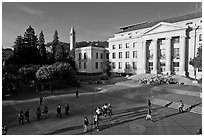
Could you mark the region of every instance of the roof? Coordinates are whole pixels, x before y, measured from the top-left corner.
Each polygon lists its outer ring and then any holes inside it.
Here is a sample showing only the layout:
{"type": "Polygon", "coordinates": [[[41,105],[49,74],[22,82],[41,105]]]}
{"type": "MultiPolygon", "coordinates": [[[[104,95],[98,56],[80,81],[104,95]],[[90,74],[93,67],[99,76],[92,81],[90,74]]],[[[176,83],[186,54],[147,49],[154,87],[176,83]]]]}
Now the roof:
{"type": "MultiPolygon", "coordinates": [[[[152,22],[133,25],[132,26],[128,26],[128,28],[126,29],[121,30],[123,31],[117,32],[120,33],[126,32],[130,31],[142,29],[151,27],[159,23],[160,22],[162,22],[173,23],[187,20],[194,19],[202,17],[202,12],[195,12],[197,13],[193,13],[177,17],[166,19],[156,21],[152,22]]],[[[125,27],[120,27],[123,28],[125,27]]]]}

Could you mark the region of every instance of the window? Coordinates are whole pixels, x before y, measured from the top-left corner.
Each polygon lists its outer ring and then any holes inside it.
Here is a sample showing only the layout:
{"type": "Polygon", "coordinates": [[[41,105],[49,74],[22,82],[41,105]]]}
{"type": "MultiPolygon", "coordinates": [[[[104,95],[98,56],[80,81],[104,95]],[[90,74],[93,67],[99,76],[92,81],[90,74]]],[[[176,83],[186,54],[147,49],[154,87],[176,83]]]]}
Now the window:
{"type": "Polygon", "coordinates": [[[149,71],[151,72],[153,69],[153,62],[149,62],[149,71]]]}
{"type": "Polygon", "coordinates": [[[109,59],[109,53],[106,53],[106,59],[109,59]]]}
{"type": "Polygon", "coordinates": [[[122,69],[122,62],[119,62],[119,69],[122,69]]]}
{"type": "Polygon", "coordinates": [[[103,53],[101,53],[101,59],[103,59],[103,53]]]}
{"type": "Polygon", "coordinates": [[[112,53],[112,58],[115,59],[116,58],[115,53],[112,53]]]}
{"type": "Polygon", "coordinates": [[[86,62],[84,62],[84,69],[86,69],[86,62]]]}
{"type": "Polygon", "coordinates": [[[119,44],[119,49],[122,49],[122,44],[119,44]]]}
{"type": "Polygon", "coordinates": [[[174,48],[174,53],[173,58],[175,59],[179,59],[180,58],[179,55],[179,48],[174,48]]]}
{"type": "Polygon", "coordinates": [[[133,43],[133,48],[137,47],[136,46],[136,42],[133,43]]]}
{"type": "Polygon", "coordinates": [[[160,55],[161,53],[160,58],[162,59],[166,59],[165,49],[161,49],[160,55]]]}
{"type": "Polygon", "coordinates": [[[129,69],[130,67],[129,62],[125,62],[125,69],[129,69]]]}
{"type": "Polygon", "coordinates": [[[112,62],[112,68],[115,69],[115,62],[112,62]]]}
{"type": "Polygon", "coordinates": [[[119,52],[119,58],[122,58],[122,52],[119,52]]]}
{"type": "Polygon", "coordinates": [[[98,53],[96,53],[96,59],[98,59],[98,53]]]}
{"type": "Polygon", "coordinates": [[[112,49],[115,49],[115,45],[112,45],[112,49]]]}
{"type": "Polygon", "coordinates": [[[95,68],[98,69],[98,62],[95,63],[95,68]]]}
{"type": "Polygon", "coordinates": [[[137,58],[137,51],[133,51],[133,58],[137,58]]]}
{"type": "Polygon", "coordinates": [[[126,43],[126,48],[129,48],[129,43],[126,43]]]}
{"type": "Polygon", "coordinates": [[[160,71],[163,72],[165,71],[165,63],[160,63],[160,71]]]}
{"type": "Polygon", "coordinates": [[[79,55],[79,60],[81,60],[81,53],[77,54],[79,55]]]}
{"type": "Polygon", "coordinates": [[[84,53],[84,59],[87,59],[86,53],[84,53]]]}
{"type": "Polygon", "coordinates": [[[81,62],[79,62],[79,69],[81,69],[81,62]]]}
{"type": "Polygon", "coordinates": [[[102,70],[103,66],[103,63],[102,62],[100,64],[102,70]]]}
{"type": "Polygon", "coordinates": [[[202,34],[199,34],[199,41],[202,41],[202,34]]]}
{"type": "Polygon", "coordinates": [[[129,58],[129,51],[127,51],[126,54],[126,58],[129,58]]]}
{"type": "Polygon", "coordinates": [[[137,62],[133,62],[133,70],[137,70],[137,62]]]}
{"type": "Polygon", "coordinates": [[[164,45],[164,41],[163,40],[159,40],[158,43],[160,45],[164,45]]]}
{"type": "Polygon", "coordinates": [[[173,62],[173,71],[178,72],[179,70],[179,62],[173,62]]]}

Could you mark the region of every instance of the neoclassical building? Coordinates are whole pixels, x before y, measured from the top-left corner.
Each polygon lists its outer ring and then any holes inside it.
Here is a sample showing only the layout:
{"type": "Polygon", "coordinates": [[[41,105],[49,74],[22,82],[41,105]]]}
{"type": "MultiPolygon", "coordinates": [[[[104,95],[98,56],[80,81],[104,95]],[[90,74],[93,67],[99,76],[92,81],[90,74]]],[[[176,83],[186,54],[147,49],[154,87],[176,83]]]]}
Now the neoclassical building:
{"type": "Polygon", "coordinates": [[[108,39],[109,45],[108,49],[110,54],[109,58],[112,63],[112,71],[120,73],[131,73],[135,74],[148,73],[158,74],[163,73],[185,75],[191,75],[193,78],[196,70],[197,77],[201,77],[201,73],[202,69],[195,70],[190,64],[189,66],[189,61],[196,56],[198,47],[202,45],[202,12],[197,12],[173,18],[161,20],[153,22],[144,22],[136,24],[123,27],[120,28],[121,31],[115,34],[114,33],[114,37],[108,39]]]}

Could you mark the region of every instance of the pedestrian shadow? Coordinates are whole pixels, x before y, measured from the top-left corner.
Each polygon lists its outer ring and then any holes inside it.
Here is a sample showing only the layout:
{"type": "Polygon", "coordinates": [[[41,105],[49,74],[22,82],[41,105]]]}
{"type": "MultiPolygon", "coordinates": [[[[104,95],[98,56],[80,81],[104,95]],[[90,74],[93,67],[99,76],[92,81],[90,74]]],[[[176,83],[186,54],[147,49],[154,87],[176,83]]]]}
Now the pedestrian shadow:
{"type": "Polygon", "coordinates": [[[62,133],[67,131],[74,130],[83,129],[83,125],[79,125],[77,126],[67,127],[59,129],[55,131],[53,131],[42,135],[52,135],[62,133]]]}
{"type": "Polygon", "coordinates": [[[183,114],[189,112],[194,108],[199,105],[202,104],[201,102],[196,104],[189,106],[191,107],[186,108],[186,110],[184,110],[184,111],[180,113],[181,112],[174,113],[169,115],[163,116],[153,121],[156,122],[162,120],[166,118],[171,117],[177,115],[183,114]]]}

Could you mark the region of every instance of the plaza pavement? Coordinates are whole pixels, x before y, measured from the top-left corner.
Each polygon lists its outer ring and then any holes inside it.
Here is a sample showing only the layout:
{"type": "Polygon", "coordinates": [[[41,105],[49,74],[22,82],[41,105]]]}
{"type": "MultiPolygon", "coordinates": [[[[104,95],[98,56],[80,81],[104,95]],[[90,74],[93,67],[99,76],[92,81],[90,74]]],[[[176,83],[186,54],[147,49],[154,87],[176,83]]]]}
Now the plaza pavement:
{"type": "MultiPolygon", "coordinates": [[[[201,104],[197,104],[190,112],[182,114],[178,114],[178,104],[175,100],[168,108],[163,106],[171,101],[171,100],[160,98],[156,98],[162,95],[160,90],[151,89],[146,93],[146,89],[142,90],[142,92],[133,93],[134,89],[131,85],[131,87],[116,84],[114,85],[105,85],[101,87],[100,85],[93,85],[92,89],[102,88],[99,92],[95,91],[94,93],[96,98],[95,106],[103,104],[105,99],[107,101],[113,102],[114,113],[113,118],[113,123],[105,119],[100,124],[100,132],[94,131],[89,130],[89,132],[84,134],[95,134],[106,135],[113,134],[118,135],[145,134],[156,134],[184,134],[194,134],[197,128],[199,128],[201,124],[201,115],[202,113],[201,104]],[[140,103],[144,96],[148,96],[151,100],[154,108],[153,117],[155,120],[155,122],[147,121],[144,120],[146,113],[146,102],[140,103]],[[135,107],[135,100],[137,103],[137,107],[135,107]],[[120,94],[119,89],[121,92],[120,94]]],[[[18,117],[9,114],[7,120],[9,120],[12,124],[11,128],[9,125],[9,130],[8,134],[15,134],[13,135],[22,134],[74,134],[83,135],[83,128],[82,124],[84,115],[87,115],[91,123],[91,111],[84,108],[89,107],[93,104],[88,103],[92,98],[93,92],[87,92],[85,93],[80,93],[80,96],[78,100],[75,98],[75,94],[60,95],[56,96],[45,97],[49,104],[49,107],[56,107],[57,104],[53,104],[54,102],[63,103],[68,102],[72,105],[71,111],[71,115],[62,119],[64,120],[56,119],[54,114],[56,110],[50,110],[49,112],[50,114],[47,120],[46,118],[39,121],[32,121],[31,124],[19,125],[16,126],[17,122],[11,121],[18,117]]],[[[5,108],[10,108],[3,116],[3,118],[10,112],[14,112],[10,109],[14,109],[17,113],[22,107],[25,108],[30,105],[38,103],[38,98],[30,100],[7,102],[3,105],[3,112],[5,108]]],[[[189,107],[191,104],[184,104],[185,108],[189,107]]],[[[194,96],[195,100],[200,101],[198,97],[194,96]]],[[[31,118],[35,120],[35,116],[32,115],[31,118]]],[[[178,95],[179,92],[172,94],[173,95],[178,95]]],[[[179,95],[184,96],[189,96],[180,94],[179,95]]],[[[186,100],[189,100],[188,97],[186,97],[186,100]]]]}

